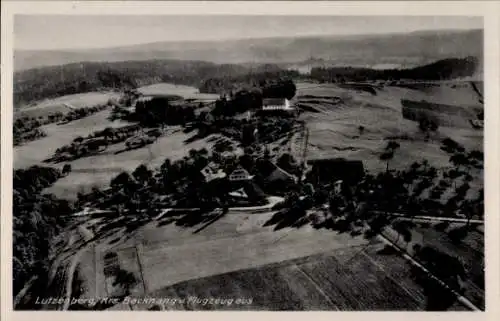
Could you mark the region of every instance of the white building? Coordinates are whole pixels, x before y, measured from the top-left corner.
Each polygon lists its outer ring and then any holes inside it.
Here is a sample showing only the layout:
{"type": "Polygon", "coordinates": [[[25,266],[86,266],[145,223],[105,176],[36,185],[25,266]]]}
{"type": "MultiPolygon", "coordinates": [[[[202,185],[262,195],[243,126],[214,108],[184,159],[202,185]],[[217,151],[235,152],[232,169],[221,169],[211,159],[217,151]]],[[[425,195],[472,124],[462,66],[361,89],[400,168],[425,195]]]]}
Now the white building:
{"type": "Polygon", "coordinates": [[[262,110],[264,111],[279,110],[289,111],[293,111],[296,109],[292,107],[292,106],[289,100],[284,98],[266,98],[268,99],[263,99],[263,105],[262,110]]]}

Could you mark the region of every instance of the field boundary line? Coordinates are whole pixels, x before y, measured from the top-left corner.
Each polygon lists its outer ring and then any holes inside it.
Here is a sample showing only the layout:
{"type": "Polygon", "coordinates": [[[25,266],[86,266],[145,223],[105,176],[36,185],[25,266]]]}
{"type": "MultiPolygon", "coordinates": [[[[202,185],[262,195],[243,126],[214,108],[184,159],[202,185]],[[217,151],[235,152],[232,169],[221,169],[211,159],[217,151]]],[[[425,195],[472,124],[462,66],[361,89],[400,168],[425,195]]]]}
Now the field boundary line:
{"type": "Polygon", "coordinates": [[[420,301],[416,299],[414,295],[410,293],[406,287],[404,287],[398,282],[389,274],[388,274],[384,268],[371,257],[363,251],[362,254],[363,255],[367,257],[369,261],[385,274],[387,277],[399,287],[403,289],[408,295],[414,299],[417,304],[420,301]]]}
{"type": "Polygon", "coordinates": [[[307,278],[320,294],[324,296],[328,302],[333,306],[331,307],[336,307],[336,306],[329,296],[325,293],[315,281],[305,272],[296,264],[294,264],[291,266],[295,268],[300,272],[307,278]]]}
{"type": "Polygon", "coordinates": [[[397,245],[383,235],[378,233],[378,237],[382,239],[382,241],[386,243],[394,248],[401,253],[404,258],[420,269],[427,274],[427,276],[436,281],[442,286],[453,294],[457,297],[458,301],[468,308],[473,311],[482,311],[465,297],[458,293],[447,285],[446,283],[437,277],[431,272],[422,264],[409,255],[407,251],[402,249],[397,245]]]}
{"type": "Polygon", "coordinates": [[[458,223],[467,223],[467,221],[474,224],[484,224],[484,220],[476,220],[474,219],[468,220],[464,218],[443,217],[441,216],[411,216],[399,213],[389,213],[378,211],[373,211],[373,213],[378,214],[383,214],[409,219],[426,220],[433,221],[446,221],[458,223]]]}

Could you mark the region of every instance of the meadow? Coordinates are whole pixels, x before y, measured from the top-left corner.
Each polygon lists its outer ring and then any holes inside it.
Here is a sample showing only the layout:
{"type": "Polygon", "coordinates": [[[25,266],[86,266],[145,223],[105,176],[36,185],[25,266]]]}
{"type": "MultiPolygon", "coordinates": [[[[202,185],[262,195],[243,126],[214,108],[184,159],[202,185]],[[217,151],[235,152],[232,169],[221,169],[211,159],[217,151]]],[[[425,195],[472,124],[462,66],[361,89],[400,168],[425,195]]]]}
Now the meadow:
{"type": "Polygon", "coordinates": [[[58,112],[67,113],[73,109],[71,108],[79,108],[88,107],[105,104],[111,99],[119,99],[119,93],[109,92],[89,92],[87,93],[83,93],[63,96],[52,99],[47,99],[28,106],[21,106],[15,110],[14,118],[23,117],[23,116],[34,117],[47,116],[50,114],[58,112]]]}
{"type": "MultiPolygon", "coordinates": [[[[207,298],[246,298],[252,300],[251,304],[207,305],[191,302],[176,303],[164,306],[168,310],[316,310],[367,311],[371,310],[388,311],[396,310],[405,311],[424,310],[439,298],[431,295],[417,282],[408,262],[393,251],[388,251],[385,244],[375,239],[370,240],[324,229],[315,229],[309,225],[298,228],[287,228],[276,230],[265,224],[274,213],[252,214],[230,212],[202,230],[199,225],[185,226],[172,223],[173,217],[161,217],[134,231],[117,230],[96,246],[97,257],[89,256],[81,263],[81,271],[90,294],[105,295],[103,284],[102,267],[104,254],[113,252],[118,255],[120,268],[133,274],[137,282],[132,290],[131,295],[136,298],[153,297],[166,297],[186,300],[191,296],[207,298]],[[96,280],[95,266],[98,270],[96,280]]],[[[450,302],[445,310],[462,311],[467,310],[457,302],[450,302]]],[[[151,303],[132,307],[138,310],[151,309],[151,303]]],[[[119,304],[115,309],[128,308],[119,304]]]]}
{"type": "Polygon", "coordinates": [[[378,158],[388,140],[396,140],[401,146],[390,163],[390,169],[402,169],[406,168],[415,161],[428,160],[430,165],[440,168],[445,168],[449,166],[449,155],[440,149],[442,139],[449,137],[461,144],[468,150],[476,149],[482,150],[483,132],[470,128],[440,127],[437,132],[431,134],[429,141],[424,140],[424,134],[419,131],[418,123],[404,118],[402,112],[401,99],[407,97],[432,100],[437,96],[440,102],[449,97],[446,103],[453,104],[464,97],[468,97],[468,101],[473,101],[476,95],[474,91],[468,87],[460,87],[452,88],[445,84],[445,89],[434,89],[426,91],[390,86],[386,86],[376,90],[376,96],[367,92],[345,89],[332,84],[298,83],[297,104],[304,104],[315,109],[320,112],[305,112],[300,116],[306,123],[310,131],[308,158],[313,159],[318,158],[339,157],[362,160],[366,168],[371,171],[380,171],[385,169],[386,164],[378,158]],[[340,97],[341,103],[332,102],[334,97],[340,97]],[[358,130],[361,125],[364,131],[358,130]]]}
{"type": "Polygon", "coordinates": [[[157,95],[166,94],[182,96],[184,99],[201,100],[203,101],[208,100],[215,100],[219,98],[219,95],[213,94],[200,93],[198,89],[194,87],[184,85],[180,85],[168,83],[158,83],[155,84],[138,88],[139,92],[145,95],[157,95]]]}
{"type": "MultiPolygon", "coordinates": [[[[361,251],[359,247],[343,248],[304,257],[218,275],[181,282],[154,292],[152,296],[162,297],[185,298],[191,296],[232,298],[230,297],[251,298],[252,304],[212,305],[204,305],[188,302],[182,305],[166,305],[166,310],[266,310],[273,311],[286,310],[329,311],[335,310],[346,311],[406,311],[425,310],[427,299],[420,286],[413,282],[408,272],[408,267],[404,259],[394,256],[383,256],[376,253],[382,249],[382,245],[373,245],[361,251]]],[[[464,310],[460,305],[450,307],[450,310],[464,310]]]]}
{"type": "MultiPolygon", "coordinates": [[[[78,192],[88,192],[93,187],[105,187],[109,185],[110,180],[122,171],[132,171],[141,164],[146,164],[153,167],[161,165],[166,158],[174,160],[184,157],[191,148],[198,149],[212,146],[209,142],[203,140],[186,143],[185,141],[192,137],[193,133],[186,134],[181,131],[171,132],[178,128],[172,128],[168,135],[159,138],[153,144],[125,152],[125,143],[115,144],[101,153],[68,162],[72,167],[72,172],[67,176],[61,179],[46,191],[63,198],[75,199],[78,192]]],[[[25,168],[35,165],[50,165],[43,162],[52,156],[56,149],[64,145],[69,145],[77,136],[85,137],[94,132],[102,130],[108,127],[120,127],[128,125],[128,122],[119,120],[109,121],[110,110],[105,110],[76,121],[61,125],[55,124],[44,125],[40,128],[47,133],[46,137],[18,146],[14,149],[14,168],[25,168]]],[[[67,112],[71,110],[63,104],[67,103],[76,108],[94,105],[100,103],[105,103],[112,97],[118,97],[117,93],[100,93],[99,92],[64,96],[54,99],[44,101],[32,107],[24,108],[18,112],[27,112],[31,115],[47,115],[52,112],[61,111],[67,112]]],[[[187,99],[211,100],[217,98],[219,95],[200,94],[196,88],[187,86],[164,83],[139,88],[146,94],[157,94],[166,93],[180,95],[187,99]]],[[[62,163],[51,166],[62,167],[62,163]]]]}

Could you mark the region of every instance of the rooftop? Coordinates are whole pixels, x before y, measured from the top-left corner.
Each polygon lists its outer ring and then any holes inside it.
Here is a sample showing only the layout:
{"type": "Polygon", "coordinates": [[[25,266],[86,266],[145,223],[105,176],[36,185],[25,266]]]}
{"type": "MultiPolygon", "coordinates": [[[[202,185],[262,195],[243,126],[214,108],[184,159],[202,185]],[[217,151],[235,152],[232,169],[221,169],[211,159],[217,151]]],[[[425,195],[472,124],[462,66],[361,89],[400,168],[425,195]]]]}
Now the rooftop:
{"type": "Polygon", "coordinates": [[[263,105],[265,106],[282,105],[286,105],[286,101],[288,101],[284,98],[264,98],[263,101],[263,105]]]}

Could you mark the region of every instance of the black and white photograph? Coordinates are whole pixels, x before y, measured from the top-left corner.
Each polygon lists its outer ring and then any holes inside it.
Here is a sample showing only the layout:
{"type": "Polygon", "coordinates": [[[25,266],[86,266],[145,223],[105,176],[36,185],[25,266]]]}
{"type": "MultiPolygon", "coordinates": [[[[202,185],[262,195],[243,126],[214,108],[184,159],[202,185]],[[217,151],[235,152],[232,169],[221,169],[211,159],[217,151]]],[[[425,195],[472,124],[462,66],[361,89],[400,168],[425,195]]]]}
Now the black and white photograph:
{"type": "Polygon", "coordinates": [[[226,14],[170,15],[159,12],[155,15],[45,14],[15,14],[12,19],[12,196],[12,246],[12,310],[22,311],[485,311],[485,213],[484,128],[485,116],[484,20],[482,16],[420,15],[278,15],[226,14]]]}

